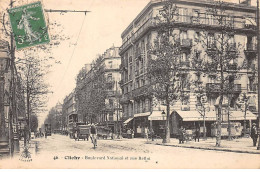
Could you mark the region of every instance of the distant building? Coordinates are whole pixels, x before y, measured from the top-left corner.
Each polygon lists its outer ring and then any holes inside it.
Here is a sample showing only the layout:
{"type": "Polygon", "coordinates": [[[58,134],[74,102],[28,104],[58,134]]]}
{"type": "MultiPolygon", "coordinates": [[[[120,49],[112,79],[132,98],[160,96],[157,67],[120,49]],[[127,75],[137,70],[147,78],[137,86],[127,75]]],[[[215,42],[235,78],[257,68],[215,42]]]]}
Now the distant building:
{"type": "Polygon", "coordinates": [[[121,79],[120,69],[121,59],[118,53],[120,48],[113,46],[107,50],[94,61],[91,65],[87,65],[82,69],[80,74],[78,75],[77,86],[76,90],[79,95],[76,100],[78,104],[79,110],[79,116],[83,116],[83,120],[87,123],[95,122],[101,125],[110,127],[115,132],[117,124],[119,127],[122,115],[121,106],[119,103],[119,101],[121,94],[121,89],[119,83],[121,79]],[[91,92],[94,90],[100,90],[97,92],[102,93],[99,97],[98,104],[94,99],[97,98],[91,99],[91,92]],[[104,97],[101,96],[104,95],[104,97]]]}
{"type": "Polygon", "coordinates": [[[62,114],[63,128],[66,129],[67,129],[69,123],[78,122],[83,122],[83,119],[78,117],[77,108],[75,97],[75,94],[74,89],[68,96],[67,95],[63,101],[62,108],[62,114]]]}

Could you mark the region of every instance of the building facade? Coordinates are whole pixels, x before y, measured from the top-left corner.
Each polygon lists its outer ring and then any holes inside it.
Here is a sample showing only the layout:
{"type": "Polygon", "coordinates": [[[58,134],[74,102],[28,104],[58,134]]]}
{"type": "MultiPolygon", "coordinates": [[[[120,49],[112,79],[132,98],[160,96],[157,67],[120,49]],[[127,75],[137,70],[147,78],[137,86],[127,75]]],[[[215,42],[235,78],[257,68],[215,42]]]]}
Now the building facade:
{"type": "Polygon", "coordinates": [[[122,115],[121,104],[120,106],[119,100],[121,96],[121,89],[119,83],[121,79],[120,69],[121,59],[119,55],[119,48],[114,46],[106,50],[102,55],[101,55],[91,64],[84,67],[78,75],[76,90],[77,94],[77,100],[80,111],[79,112],[79,116],[81,115],[83,117],[83,121],[87,123],[97,123],[100,125],[110,127],[113,132],[116,132],[119,127],[122,115]]]}
{"type": "MultiPolygon", "coordinates": [[[[122,90],[122,97],[121,102],[123,109],[123,117],[125,125],[134,129],[136,136],[142,136],[145,127],[152,126],[157,133],[164,132],[165,118],[163,111],[167,109],[151,95],[145,91],[149,86],[149,80],[147,76],[147,70],[149,57],[148,53],[149,47],[157,37],[156,19],[163,6],[163,2],[156,0],[151,0],[145,7],[121,34],[122,40],[122,45],[120,48],[122,79],[120,83],[122,90]]],[[[192,67],[191,57],[195,51],[201,56],[205,55],[212,47],[215,44],[217,35],[221,27],[217,24],[215,16],[207,11],[214,6],[214,0],[201,0],[197,1],[193,0],[175,0],[176,8],[176,17],[173,25],[175,34],[178,35],[182,49],[180,58],[183,66],[187,72],[186,83],[182,90],[187,95],[186,99],[175,102],[171,109],[171,133],[176,133],[179,127],[185,124],[184,121],[188,121],[186,128],[190,128],[201,124],[201,116],[197,107],[198,102],[196,94],[190,83],[197,78],[196,73],[192,67]],[[205,32],[207,33],[206,41],[208,46],[204,47],[195,40],[201,39],[201,35],[205,32]],[[177,121],[176,114],[181,117],[177,121]]],[[[242,110],[237,107],[235,103],[241,93],[245,93],[250,97],[248,115],[252,117],[247,119],[249,127],[252,120],[256,120],[257,106],[257,78],[254,71],[257,67],[256,48],[256,30],[254,18],[257,9],[249,4],[244,4],[226,3],[224,6],[226,19],[231,26],[233,34],[229,40],[230,44],[242,47],[237,63],[241,65],[245,62],[248,64],[246,69],[242,69],[238,71],[239,79],[234,79],[234,97],[230,109],[234,112],[233,121],[243,121],[244,117],[242,110]]],[[[215,76],[207,75],[199,80],[206,89],[207,97],[207,101],[205,105],[207,108],[206,116],[212,117],[211,113],[216,114],[215,109],[219,96],[220,90],[220,86],[217,74],[215,76]]],[[[210,126],[215,120],[211,120],[208,125],[208,130],[210,130],[210,126]]]]}
{"type": "Polygon", "coordinates": [[[63,126],[64,130],[68,130],[67,129],[69,123],[78,122],[83,122],[83,117],[79,117],[77,111],[77,106],[75,98],[75,91],[73,90],[68,96],[67,95],[63,101],[62,108],[62,120],[64,125],[63,126]]]}

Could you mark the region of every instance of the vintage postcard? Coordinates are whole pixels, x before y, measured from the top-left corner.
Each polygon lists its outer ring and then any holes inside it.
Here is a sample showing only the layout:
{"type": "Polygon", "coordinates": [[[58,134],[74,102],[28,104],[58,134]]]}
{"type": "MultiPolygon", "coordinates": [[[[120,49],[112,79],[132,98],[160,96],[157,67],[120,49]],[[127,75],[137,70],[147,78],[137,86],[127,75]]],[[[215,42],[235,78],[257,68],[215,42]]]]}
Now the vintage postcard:
{"type": "Polygon", "coordinates": [[[259,169],[260,165],[259,84],[260,35],[259,18],[259,0],[76,0],[0,0],[0,169],[7,169],[259,169]]]}

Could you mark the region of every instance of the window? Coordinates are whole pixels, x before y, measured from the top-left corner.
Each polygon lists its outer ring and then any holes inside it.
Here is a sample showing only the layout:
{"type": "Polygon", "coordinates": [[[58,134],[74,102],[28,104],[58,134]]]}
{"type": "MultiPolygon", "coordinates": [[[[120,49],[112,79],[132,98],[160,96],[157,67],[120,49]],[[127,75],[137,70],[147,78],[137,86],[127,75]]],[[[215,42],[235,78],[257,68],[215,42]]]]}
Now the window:
{"type": "Polygon", "coordinates": [[[107,81],[112,81],[112,73],[109,73],[107,76],[107,81]]]}
{"type": "Polygon", "coordinates": [[[132,56],[130,56],[129,59],[129,63],[132,63],[132,56]]]}
{"type": "Polygon", "coordinates": [[[111,99],[109,99],[109,105],[111,109],[113,106],[113,100],[111,99]]]}
{"type": "Polygon", "coordinates": [[[187,39],[188,37],[187,31],[181,31],[180,35],[180,39],[183,40],[183,39],[187,39]]]}
{"type": "Polygon", "coordinates": [[[133,73],[132,69],[132,65],[130,65],[129,70],[129,80],[132,80],[132,71],[133,73]]]}
{"type": "Polygon", "coordinates": [[[210,25],[214,25],[214,16],[211,14],[207,14],[206,16],[207,20],[207,24],[210,25]]]}
{"type": "Polygon", "coordinates": [[[199,42],[200,38],[200,32],[198,30],[197,33],[196,31],[194,35],[195,41],[195,42],[199,42]]]}
{"type": "Polygon", "coordinates": [[[210,49],[214,49],[215,47],[215,38],[214,33],[209,33],[208,36],[208,41],[207,39],[208,43],[208,48],[210,49]]]}
{"type": "Polygon", "coordinates": [[[231,49],[237,48],[235,46],[235,42],[234,35],[232,35],[229,37],[228,44],[231,49]]]}
{"type": "Polygon", "coordinates": [[[193,21],[191,22],[195,23],[199,23],[200,19],[199,21],[200,14],[200,10],[196,9],[193,9],[192,14],[193,21]]]}
{"type": "Polygon", "coordinates": [[[209,83],[216,83],[216,78],[217,80],[216,76],[212,75],[211,75],[207,77],[209,78],[208,79],[209,83]]]}
{"type": "Polygon", "coordinates": [[[247,43],[246,50],[252,50],[253,48],[252,44],[253,42],[253,37],[251,36],[247,36],[247,43]]]}
{"type": "Polygon", "coordinates": [[[188,14],[188,9],[186,8],[180,8],[179,10],[180,22],[188,22],[189,17],[188,14]]]}
{"type": "Polygon", "coordinates": [[[111,70],[112,66],[112,61],[109,61],[108,64],[108,68],[110,68],[111,70]]]}
{"type": "Polygon", "coordinates": [[[150,45],[151,40],[149,39],[151,39],[151,35],[149,34],[147,37],[146,50],[148,50],[150,45]]]}

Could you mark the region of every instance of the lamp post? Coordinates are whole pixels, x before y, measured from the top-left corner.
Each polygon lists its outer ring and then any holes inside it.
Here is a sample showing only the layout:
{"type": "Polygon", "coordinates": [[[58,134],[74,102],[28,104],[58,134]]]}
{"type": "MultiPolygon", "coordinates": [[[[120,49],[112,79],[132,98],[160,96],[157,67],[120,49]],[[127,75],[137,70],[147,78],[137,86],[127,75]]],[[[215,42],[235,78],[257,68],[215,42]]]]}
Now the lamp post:
{"type": "MultiPolygon", "coordinates": [[[[259,31],[260,33],[259,29],[260,31],[259,20],[259,0],[257,0],[257,10],[256,14],[257,30],[257,53],[258,59],[257,57],[258,61],[258,124],[259,122],[258,127],[259,129],[260,127],[260,110],[259,106],[260,102],[260,98],[259,94],[260,92],[260,88],[259,84],[260,78],[259,71],[260,73],[259,69],[260,71],[260,38],[259,31]]],[[[260,150],[260,133],[258,128],[258,142],[257,150],[260,150]]]]}
{"type": "MultiPolygon", "coordinates": [[[[165,126],[164,131],[163,143],[166,143],[166,128],[165,126]]],[[[165,115],[166,114],[164,110],[162,112],[163,119],[165,115]]],[[[166,118],[166,120],[167,120],[167,119],[166,118]]]]}

